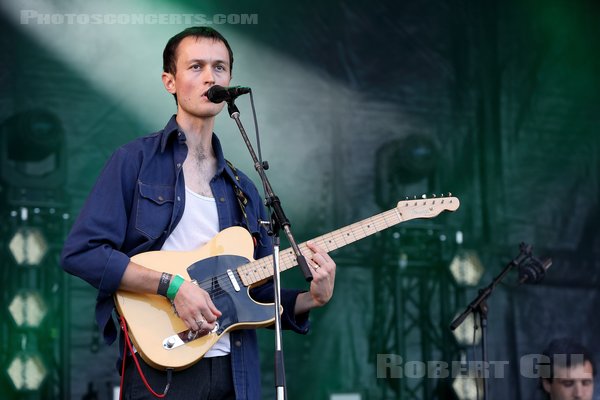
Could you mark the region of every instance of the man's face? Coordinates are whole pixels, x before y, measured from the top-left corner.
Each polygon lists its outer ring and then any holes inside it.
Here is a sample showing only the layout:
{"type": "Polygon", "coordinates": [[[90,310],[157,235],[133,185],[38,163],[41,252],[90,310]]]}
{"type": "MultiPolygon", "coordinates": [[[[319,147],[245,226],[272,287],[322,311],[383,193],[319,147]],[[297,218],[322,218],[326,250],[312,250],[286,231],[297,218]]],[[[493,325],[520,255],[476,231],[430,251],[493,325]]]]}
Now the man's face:
{"type": "Polygon", "coordinates": [[[207,38],[185,37],[180,43],[176,52],[176,72],[174,76],[168,73],[163,73],[163,81],[167,90],[172,93],[177,95],[178,113],[181,116],[201,118],[214,117],[222,110],[224,103],[218,104],[211,103],[204,95],[209,88],[214,85],[228,86],[231,78],[231,69],[228,48],[220,41],[207,38]]]}
{"type": "Polygon", "coordinates": [[[594,383],[592,366],[589,361],[585,361],[584,364],[574,365],[567,367],[554,366],[554,378],[550,381],[546,379],[542,381],[544,390],[549,394],[551,400],[591,400],[593,396],[593,391],[594,383]]]}

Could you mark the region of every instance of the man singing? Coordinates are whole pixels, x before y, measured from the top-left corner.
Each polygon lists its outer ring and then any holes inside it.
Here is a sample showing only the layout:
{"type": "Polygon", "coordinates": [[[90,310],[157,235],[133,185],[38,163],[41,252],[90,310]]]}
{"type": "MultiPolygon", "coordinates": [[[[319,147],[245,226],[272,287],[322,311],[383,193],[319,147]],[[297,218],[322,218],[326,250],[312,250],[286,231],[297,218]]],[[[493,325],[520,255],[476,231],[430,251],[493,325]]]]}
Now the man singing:
{"type": "MultiPolygon", "coordinates": [[[[224,103],[214,104],[207,99],[206,92],[212,85],[228,86],[232,77],[233,53],[226,39],[214,29],[193,26],[170,38],[164,50],[162,79],[165,89],[175,97],[177,112],[160,131],[137,139],[117,149],[104,167],[65,243],[62,255],[62,265],[66,271],[87,281],[98,290],[96,309],[97,321],[107,343],[115,342],[117,331],[113,317],[115,310],[113,295],[118,291],[163,295],[170,299],[179,318],[193,331],[211,331],[224,311],[217,308],[208,293],[200,287],[169,272],[169,264],[160,272],[130,261],[133,255],[153,250],[192,250],[201,246],[224,228],[243,225],[255,238],[254,259],[271,255],[272,241],[258,221],[268,219],[258,192],[248,177],[226,162],[220,142],[213,130],[216,115],[223,109],[224,103]]],[[[256,333],[252,330],[234,330],[223,335],[199,362],[186,369],[174,372],[166,399],[260,399],[260,376],[256,333]]],[[[313,254],[309,260],[314,278],[308,291],[282,289],[282,327],[305,334],[309,328],[308,314],[311,309],[325,305],[333,294],[336,265],[325,251],[316,245],[308,245],[313,254]]],[[[128,399],[153,399],[129,354],[126,358],[122,395],[128,399]]],[[[152,368],[141,360],[141,372],[152,388],[160,392],[168,379],[165,370],[152,368]]],[[[273,283],[269,281],[250,292],[257,302],[273,302],[273,283]]]]}

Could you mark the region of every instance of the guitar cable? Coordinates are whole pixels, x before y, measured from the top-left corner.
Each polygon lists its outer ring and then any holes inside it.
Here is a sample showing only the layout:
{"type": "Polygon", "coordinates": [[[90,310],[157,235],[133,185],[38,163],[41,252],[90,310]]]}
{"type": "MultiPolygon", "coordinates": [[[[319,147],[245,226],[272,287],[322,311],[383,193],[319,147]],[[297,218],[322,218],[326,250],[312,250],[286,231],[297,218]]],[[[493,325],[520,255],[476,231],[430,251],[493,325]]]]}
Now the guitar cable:
{"type": "Polygon", "coordinates": [[[120,385],[119,399],[122,400],[125,368],[126,364],[126,359],[128,352],[131,354],[136,366],[138,372],[145,386],[152,395],[158,398],[163,398],[167,395],[172,379],[173,368],[166,368],[167,376],[167,382],[164,390],[162,394],[156,393],[150,386],[142,370],[138,360],[133,350],[129,337],[126,323],[124,317],[120,315],[120,324],[124,334],[125,341],[123,355],[122,367],[120,385]]]}

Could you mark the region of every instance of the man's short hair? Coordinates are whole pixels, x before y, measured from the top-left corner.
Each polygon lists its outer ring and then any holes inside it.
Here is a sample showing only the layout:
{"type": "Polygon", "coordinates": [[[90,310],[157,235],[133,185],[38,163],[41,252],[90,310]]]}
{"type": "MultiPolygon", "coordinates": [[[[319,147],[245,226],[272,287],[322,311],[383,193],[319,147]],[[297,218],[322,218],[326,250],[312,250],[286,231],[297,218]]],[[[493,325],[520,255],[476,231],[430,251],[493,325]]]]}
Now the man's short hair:
{"type": "Polygon", "coordinates": [[[593,376],[597,375],[594,361],[592,356],[588,349],[580,343],[571,338],[561,338],[551,341],[547,347],[542,353],[549,358],[550,368],[549,367],[550,377],[544,379],[552,381],[554,374],[554,365],[564,368],[569,368],[576,365],[583,365],[586,361],[591,363],[593,376]]]}
{"type": "Polygon", "coordinates": [[[163,71],[174,75],[176,72],[177,48],[182,40],[187,37],[206,38],[222,42],[226,47],[229,53],[230,65],[229,67],[231,72],[233,68],[233,52],[228,42],[219,32],[212,28],[199,26],[197,27],[191,27],[186,29],[172,37],[168,41],[163,52],[163,71]]]}

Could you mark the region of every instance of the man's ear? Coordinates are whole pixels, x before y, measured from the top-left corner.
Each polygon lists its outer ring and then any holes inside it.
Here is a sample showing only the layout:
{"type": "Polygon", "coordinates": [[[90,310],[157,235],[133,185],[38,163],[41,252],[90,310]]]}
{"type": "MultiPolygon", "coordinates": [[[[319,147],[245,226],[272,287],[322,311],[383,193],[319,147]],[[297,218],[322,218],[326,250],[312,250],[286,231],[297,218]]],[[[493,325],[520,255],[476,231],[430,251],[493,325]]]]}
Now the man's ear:
{"type": "Polygon", "coordinates": [[[162,80],[165,88],[168,92],[172,94],[176,94],[175,81],[173,74],[165,72],[163,72],[162,75],[162,80]]]}

